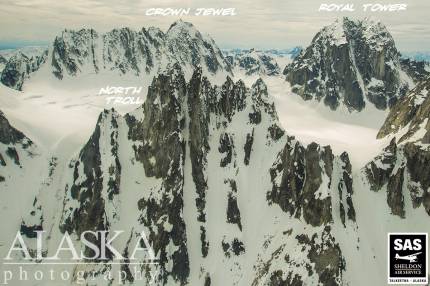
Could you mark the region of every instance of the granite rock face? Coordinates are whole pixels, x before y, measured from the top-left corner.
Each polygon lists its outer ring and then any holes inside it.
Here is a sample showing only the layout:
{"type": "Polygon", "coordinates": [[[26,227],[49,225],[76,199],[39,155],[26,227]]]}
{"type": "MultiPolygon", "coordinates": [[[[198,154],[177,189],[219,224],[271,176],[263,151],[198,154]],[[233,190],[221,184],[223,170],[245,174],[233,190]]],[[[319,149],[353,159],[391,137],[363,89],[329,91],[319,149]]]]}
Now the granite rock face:
{"type": "Polygon", "coordinates": [[[400,60],[400,55],[395,46],[393,38],[383,25],[369,20],[360,21],[343,18],[324,28],[316,34],[311,43],[285,70],[286,80],[290,82],[294,91],[306,100],[314,99],[321,101],[332,109],[336,109],[341,105],[345,105],[348,110],[361,111],[365,106],[365,102],[368,101],[379,109],[385,109],[395,103],[397,99],[402,97],[409,88],[408,83],[402,75],[400,60]]]}
{"type": "Polygon", "coordinates": [[[403,144],[397,144],[394,138],[381,154],[368,164],[364,170],[371,187],[375,191],[379,191],[386,188],[387,196],[387,202],[392,214],[404,218],[406,217],[405,208],[405,201],[408,200],[412,202],[413,208],[423,207],[430,216],[430,181],[426,175],[429,171],[430,153],[428,149],[423,149],[420,146],[410,142],[403,144]]]}
{"type": "MultiPolygon", "coordinates": [[[[0,184],[6,182],[7,179],[8,169],[13,169],[17,168],[18,170],[22,168],[21,159],[22,158],[34,156],[33,152],[35,147],[33,142],[20,131],[11,125],[9,121],[6,117],[4,113],[0,110],[0,184]]],[[[13,180],[9,183],[13,184],[13,180]]]]}
{"type": "Polygon", "coordinates": [[[250,49],[237,54],[227,56],[226,58],[233,67],[238,69],[239,71],[243,71],[247,75],[266,75],[271,76],[280,74],[280,68],[277,63],[275,59],[268,53],[262,51],[258,51],[254,49],[250,49]]]}
{"type": "MultiPolygon", "coordinates": [[[[249,88],[241,81],[234,82],[230,77],[220,86],[213,86],[200,69],[195,70],[190,80],[186,82],[181,66],[177,64],[155,77],[149,88],[146,102],[134,111],[123,116],[113,110],[105,110],[100,115],[92,135],[76,157],[69,161],[64,171],[64,179],[54,183],[59,164],[54,157],[50,162],[49,183],[43,186],[27,216],[23,217],[20,228],[29,245],[34,245],[35,231],[51,229],[59,235],[66,232],[78,236],[86,231],[105,231],[124,230],[124,238],[116,244],[117,249],[127,258],[140,232],[144,231],[152,245],[158,263],[143,268],[148,277],[155,276],[156,285],[188,285],[197,281],[204,285],[220,279],[219,274],[210,272],[214,254],[219,256],[218,266],[233,273],[229,278],[233,286],[243,281],[240,274],[252,263],[258,268],[268,262],[265,257],[284,244],[274,239],[258,251],[254,262],[245,259],[256,243],[243,234],[254,231],[245,214],[249,215],[248,198],[268,215],[273,208],[282,212],[284,218],[300,225],[297,231],[282,234],[292,245],[284,248],[291,281],[319,281],[324,285],[340,285],[346,264],[339,243],[331,228],[355,228],[351,168],[347,155],[334,156],[330,148],[313,143],[306,147],[285,132],[280,126],[273,102],[270,98],[265,84],[260,78],[249,88]],[[50,207],[45,204],[50,188],[61,190],[60,213],[53,221],[48,215],[50,207]],[[291,248],[306,248],[305,256],[292,254],[291,248]],[[220,224],[230,231],[214,235],[220,224]],[[300,263],[306,267],[307,273],[303,274],[296,266],[300,263]],[[304,233],[302,227],[311,229],[304,233]]],[[[280,258],[274,258],[273,264],[254,278],[254,285],[270,285],[266,281],[285,281],[283,270],[278,268],[280,258]]],[[[95,277],[101,277],[109,269],[109,263],[96,263],[85,271],[95,271],[95,277]]],[[[135,281],[131,266],[126,263],[120,268],[127,273],[126,281],[135,281]]],[[[267,230],[264,235],[279,238],[279,231],[267,230]]],[[[91,242],[101,247],[101,241],[94,237],[91,242]]],[[[85,248],[85,254],[91,257],[93,249],[85,248]]],[[[114,253],[108,252],[108,261],[114,260],[114,253]]],[[[48,255],[53,250],[48,248],[42,250],[48,255]]]]}
{"type": "Polygon", "coordinates": [[[430,141],[430,98],[428,94],[430,80],[428,78],[422,81],[403,98],[396,103],[392,108],[378,134],[378,138],[392,138],[390,144],[385,148],[383,152],[365,167],[365,173],[373,190],[378,191],[384,188],[387,190],[387,202],[393,214],[402,217],[406,217],[405,208],[406,200],[411,201],[413,208],[423,207],[430,216],[430,183],[426,174],[430,171],[429,167],[430,151],[429,145],[430,141]]]}
{"type": "Polygon", "coordinates": [[[231,69],[214,41],[208,36],[203,35],[191,24],[180,20],[173,23],[165,34],[157,28],[152,27],[135,31],[129,28],[115,29],[104,34],[100,34],[92,29],[83,29],[78,31],[66,30],[54,40],[51,61],[53,75],[60,79],[66,76],[74,76],[84,73],[98,73],[104,71],[111,71],[121,74],[131,74],[137,76],[144,74],[155,73],[166,68],[166,62],[170,65],[177,63],[183,67],[187,66],[193,68],[200,66],[209,73],[214,74],[220,71],[230,73],[231,69]]]}
{"type": "Polygon", "coordinates": [[[13,127],[9,122],[2,111],[0,109],[0,143],[8,145],[11,144],[15,144],[22,141],[25,137],[26,138],[24,134],[20,131],[13,127]]]}
{"type": "Polygon", "coordinates": [[[428,77],[430,76],[430,65],[428,62],[424,61],[415,60],[407,58],[401,58],[400,61],[402,69],[415,81],[418,82],[424,80],[428,77]]]}
{"type": "Polygon", "coordinates": [[[378,138],[382,138],[392,134],[396,134],[403,130],[405,130],[398,139],[399,142],[409,141],[420,142],[424,144],[430,144],[430,124],[429,120],[430,108],[430,98],[428,95],[430,88],[430,79],[428,76],[426,79],[417,84],[417,86],[413,89],[392,108],[378,134],[378,138]]]}
{"type": "Polygon", "coordinates": [[[32,73],[36,71],[46,62],[48,55],[48,50],[44,50],[40,55],[28,56],[19,51],[14,55],[6,62],[3,70],[1,73],[1,81],[4,85],[17,90],[22,90],[23,85],[26,79],[28,79],[32,73]]]}
{"type": "Polygon", "coordinates": [[[56,78],[61,80],[65,77],[76,77],[83,75],[106,73],[112,73],[116,76],[129,75],[138,77],[147,76],[151,79],[155,75],[176,64],[186,69],[192,70],[198,67],[202,67],[203,71],[209,75],[221,74],[232,75],[231,66],[225,59],[215,42],[207,35],[202,34],[190,23],[179,20],[172,24],[166,32],[154,27],[144,28],[136,31],[126,27],[109,31],[105,33],[100,33],[92,29],[71,30],[67,29],[55,38],[49,49],[44,51],[40,56],[27,56],[19,52],[9,59],[5,64],[1,79],[2,84],[21,91],[25,81],[45,63],[56,78]]]}
{"type": "Polygon", "coordinates": [[[306,285],[311,282],[323,285],[343,285],[343,274],[347,265],[340,246],[332,232],[333,228],[343,229],[356,228],[356,214],[352,199],[353,190],[351,165],[347,154],[343,153],[339,156],[334,156],[329,146],[322,147],[315,143],[311,143],[306,147],[292,137],[287,136],[287,141],[283,150],[279,153],[275,162],[270,170],[272,188],[267,194],[267,199],[270,204],[278,205],[285,212],[309,225],[314,227],[312,235],[305,234],[293,229],[284,232],[278,238],[278,244],[274,243],[275,239],[268,242],[266,258],[257,264],[257,276],[252,285],[306,285]],[[295,249],[301,249],[303,256],[299,258],[291,255],[291,245],[295,245],[295,249]],[[289,265],[288,270],[282,269],[278,263],[289,265]],[[300,273],[299,269],[307,269],[307,277],[300,273]],[[314,280],[308,280],[311,276],[314,280]]]}

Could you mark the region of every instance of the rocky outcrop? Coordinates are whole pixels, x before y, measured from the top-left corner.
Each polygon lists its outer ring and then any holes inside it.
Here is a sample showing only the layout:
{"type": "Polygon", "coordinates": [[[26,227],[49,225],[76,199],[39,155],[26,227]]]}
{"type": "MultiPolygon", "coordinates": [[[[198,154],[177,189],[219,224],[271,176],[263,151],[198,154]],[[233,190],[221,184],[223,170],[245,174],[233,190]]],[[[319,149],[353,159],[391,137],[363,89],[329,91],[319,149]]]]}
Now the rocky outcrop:
{"type": "Polygon", "coordinates": [[[2,71],[7,63],[7,59],[4,57],[0,55],[0,75],[2,71]]]}
{"type": "Polygon", "coordinates": [[[32,56],[30,57],[26,55],[19,51],[14,55],[7,61],[1,74],[1,81],[4,85],[17,90],[22,90],[23,85],[25,80],[29,78],[31,73],[36,71],[44,64],[47,59],[48,54],[48,50],[46,50],[39,55],[32,56]]]}
{"type": "Polygon", "coordinates": [[[329,146],[322,147],[314,142],[305,147],[293,137],[287,136],[287,141],[284,148],[278,155],[275,162],[270,170],[272,189],[266,193],[269,204],[277,205],[292,217],[296,218],[313,227],[310,231],[316,231],[312,234],[303,234],[296,230],[289,230],[268,241],[268,245],[262,260],[257,263],[257,276],[252,285],[305,285],[309,284],[334,285],[343,285],[343,273],[346,268],[346,263],[339,244],[332,232],[332,228],[356,228],[356,215],[352,197],[353,193],[352,170],[348,155],[344,153],[336,157],[329,146]],[[301,258],[291,255],[291,246],[301,250],[304,254],[301,258]],[[272,265],[277,265],[281,261],[290,267],[286,270],[272,265]],[[284,244],[278,245],[272,241],[288,241],[284,244]],[[303,276],[303,269],[307,269],[307,275],[303,276]],[[298,232],[294,237],[293,232],[298,232]]]}
{"type": "Polygon", "coordinates": [[[244,71],[246,75],[266,75],[271,76],[280,74],[280,68],[274,58],[268,53],[261,51],[256,51],[254,48],[249,50],[245,50],[240,53],[235,54],[227,56],[227,59],[232,66],[240,71],[244,71]]]}
{"type": "MultiPolygon", "coordinates": [[[[292,137],[289,137],[283,151],[279,153],[277,158],[270,171],[272,186],[272,190],[267,193],[267,198],[270,203],[279,205],[282,210],[297,218],[303,218],[305,222],[314,226],[319,226],[328,224],[333,221],[332,212],[331,188],[338,188],[342,198],[342,191],[346,191],[348,214],[348,219],[355,221],[355,212],[353,207],[351,198],[352,192],[352,184],[351,167],[346,153],[336,160],[329,146],[321,147],[317,143],[312,143],[305,147],[292,137]],[[336,174],[341,173],[341,180],[336,184],[332,181],[333,172],[336,174]]],[[[344,204],[340,204],[339,208],[345,209],[344,204]]],[[[345,219],[343,216],[342,220],[344,223],[345,219]]]]}
{"type": "Polygon", "coordinates": [[[421,148],[420,146],[410,142],[398,145],[394,138],[382,153],[366,166],[364,170],[371,187],[375,191],[379,191],[386,188],[387,196],[387,202],[392,214],[405,218],[405,200],[412,201],[413,208],[423,207],[430,216],[430,195],[429,191],[430,183],[426,175],[429,171],[430,154],[429,150],[421,148]]]}
{"type": "Polygon", "coordinates": [[[428,78],[421,82],[394,106],[391,110],[378,134],[378,138],[388,137],[393,137],[389,145],[385,148],[383,152],[365,167],[365,172],[372,189],[376,191],[387,188],[387,202],[393,214],[406,218],[405,207],[405,201],[412,201],[413,208],[423,207],[430,216],[430,182],[426,173],[430,172],[428,165],[430,158],[430,151],[429,147],[430,139],[430,98],[428,94],[430,79],[428,78]]]}
{"type": "Polygon", "coordinates": [[[421,61],[407,58],[401,58],[400,61],[402,69],[407,73],[407,75],[417,82],[424,80],[428,77],[430,76],[430,65],[429,63],[425,61],[421,61]]]}
{"type": "Polygon", "coordinates": [[[339,245],[331,233],[331,227],[327,225],[321,231],[310,234],[298,234],[292,229],[283,232],[280,239],[283,243],[277,245],[272,242],[268,242],[264,247],[273,251],[267,255],[267,259],[259,261],[256,267],[256,276],[251,285],[295,285],[299,286],[306,285],[344,285],[343,274],[346,268],[346,263],[344,259],[339,245]],[[289,267],[283,267],[275,266],[278,262],[289,267]],[[300,256],[291,255],[296,251],[301,252],[300,256]]]}
{"type": "MultiPolygon", "coordinates": [[[[100,115],[94,132],[87,143],[80,152],[79,157],[73,167],[73,183],[70,188],[66,187],[66,193],[70,193],[70,197],[66,197],[64,202],[65,206],[65,212],[63,216],[63,222],[60,228],[63,232],[71,233],[76,232],[79,236],[84,231],[93,231],[108,230],[110,222],[106,215],[106,204],[113,200],[115,195],[119,194],[119,189],[121,174],[121,166],[119,162],[117,151],[117,124],[117,119],[119,115],[115,113],[111,114],[107,110],[100,115]],[[102,162],[102,148],[99,144],[103,144],[101,136],[102,129],[109,130],[111,125],[113,127],[110,136],[111,140],[110,145],[110,156],[107,157],[112,160],[109,165],[109,172],[104,175],[102,169],[106,162],[102,162]],[[79,208],[69,208],[68,204],[73,204],[76,200],[79,204],[79,208]],[[107,180],[107,188],[104,187],[104,180],[107,180]]],[[[116,216],[115,211],[108,214],[112,219],[116,216]]]]}
{"type": "MultiPolygon", "coordinates": [[[[0,111],[0,143],[7,145],[11,144],[15,144],[21,142],[26,138],[24,134],[23,133],[12,126],[10,124],[3,112],[0,111]]],[[[31,144],[31,140],[27,143],[31,144]]]]}
{"type": "Polygon", "coordinates": [[[143,164],[147,178],[160,178],[162,182],[160,188],[147,197],[139,200],[138,205],[139,209],[142,213],[139,220],[142,225],[149,226],[149,239],[154,242],[154,252],[159,255],[159,260],[162,271],[160,284],[167,283],[169,275],[182,285],[188,280],[189,271],[189,262],[185,224],[182,214],[184,204],[183,199],[185,144],[182,134],[184,127],[184,113],[183,108],[186,83],[180,68],[176,65],[165,75],[163,74],[155,78],[148,91],[148,95],[143,107],[144,118],[142,123],[132,124],[129,119],[129,135],[131,140],[144,143],[135,149],[136,159],[143,164]],[[175,245],[175,250],[170,250],[171,245],[175,245]]]}
{"type": "Polygon", "coordinates": [[[172,65],[176,63],[184,67],[196,68],[200,66],[211,75],[221,71],[227,74],[231,72],[230,66],[224,59],[222,53],[210,37],[202,35],[192,24],[179,20],[171,25],[166,34],[156,28],[152,27],[135,31],[129,28],[115,29],[102,35],[91,29],[83,29],[78,31],[66,30],[54,40],[51,61],[53,75],[60,79],[66,76],[75,76],[88,73],[98,73],[104,71],[111,71],[121,74],[131,74],[137,76],[157,72],[165,69],[167,64],[172,65]]]}
{"type": "Polygon", "coordinates": [[[276,162],[270,171],[273,184],[273,188],[268,194],[268,199],[270,203],[278,204],[284,211],[297,218],[303,217],[306,222],[314,226],[318,226],[332,222],[331,203],[331,199],[327,192],[329,188],[330,180],[326,181],[328,184],[322,187],[326,192],[318,192],[323,181],[323,174],[331,179],[333,154],[329,147],[321,149],[316,143],[311,144],[306,148],[301,145],[294,138],[290,137],[283,151],[279,154],[276,162]],[[321,168],[320,162],[321,160],[324,167],[321,168]]]}
{"type": "Polygon", "coordinates": [[[285,69],[286,79],[291,83],[293,91],[300,95],[305,100],[315,99],[323,102],[332,109],[336,109],[343,103],[349,110],[361,111],[365,106],[367,100],[379,109],[385,109],[390,106],[403,96],[409,87],[407,82],[401,77],[400,55],[395,46],[393,38],[382,24],[366,20],[361,21],[344,18],[324,28],[314,36],[311,44],[285,69]]]}
{"type": "Polygon", "coordinates": [[[22,168],[20,157],[34,156],[32,148],[34,143],[20,131],[18,130],[10,124],[4,113],[0,109],[0,178],[0,183],[5,182],[7,177],[6,174],[8,170],[6,169],[10,165],[14,165],[19,168],[22,168]]]}
{"type": "Polygon", "coordinates": [[[398,140],[400,142],[408,141],[419,142],[426,144],[430,144],[430,115],[430,96],[427,95],[430,90],[430,77],[421,82],[394,106],[390,111],[383,125],[379,131],[377,137],[382,138],[391,134],[395,134],[399,133],[398,140]]]}
{"type": "MultiPolygon", "coordinates": [[[[187,283],[189,272],[189,263],[185,225],[182,214],[183,208],[183,195],[185,143],[181,134],[184,127],[183,101],[185,96],[185,80],[179,66],[174,66],[170,71],[155,78],[148,91],[147,99],[142,107],[124,117],[113,111],[104,111],[100,116],[94,132],[89,141],[81,151],[77,161],[70,164],[74,174],[71,185],[66,187],[60,230],[78,234],[89,230],[93,231],[100,230],[113,231],[115,225],[119,224],[122,217],[130,212],[127,208],[135,209],[132,213],[136,214],[135,220],[127,225],[127,229],[131,227],[127,243],[121,246],[124,253],[129,253],[131,241],[135,241],[138,228],[144,230],[151,243],[158,262],[145,270],[149,278],[150,273],[156,276],[156,280],[161,286],[171,280],[181,285],[187,283]],[[124,177],[135,182],[134,186],[139,187],[141,181],[145,185],[153,181],[153,185],[144,188],[145,192],[136,197],[135,206],[123,206],[120,202],[128,195],[124,193],[124,177]],[[131,161],[122,159],[119,152],[124,147],[129,146],[131,161]],[[131,170],[142,170],[138,176],[132,177],[123,173],[124,168],[131,170]],[[127,140],[120,146],[120,134],[126,134],[127,140]]],[[[131,275],[128,280],[134,280],[131,275]]]]}

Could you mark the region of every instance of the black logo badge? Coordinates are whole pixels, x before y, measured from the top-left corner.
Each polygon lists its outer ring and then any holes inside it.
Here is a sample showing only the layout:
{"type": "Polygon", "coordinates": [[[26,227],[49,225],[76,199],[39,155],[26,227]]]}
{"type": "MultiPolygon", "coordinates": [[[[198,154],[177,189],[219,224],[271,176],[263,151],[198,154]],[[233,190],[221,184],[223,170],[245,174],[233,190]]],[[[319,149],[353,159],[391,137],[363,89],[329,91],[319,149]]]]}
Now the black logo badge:
{"type": "Polygon", "coordinates": [[[428,245],[427,241],[428,237],[427,233],[388,233],[388,284],[428,284],[428,255],[427,253],[428,245]]]}

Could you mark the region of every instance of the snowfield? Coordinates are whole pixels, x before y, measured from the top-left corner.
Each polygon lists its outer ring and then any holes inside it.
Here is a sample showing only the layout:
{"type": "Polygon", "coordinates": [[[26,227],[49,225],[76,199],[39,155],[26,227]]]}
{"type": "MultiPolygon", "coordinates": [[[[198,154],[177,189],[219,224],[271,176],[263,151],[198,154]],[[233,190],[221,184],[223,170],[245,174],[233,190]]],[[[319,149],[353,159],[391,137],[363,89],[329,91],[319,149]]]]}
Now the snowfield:
{"type": "MultiPolygon", "coordinates": [[[[142,86],[142,92],[138,96],[141,101],[145,101],[147,89],[150,83],[149,77],[144,79],[133,76],[116,77],[112,74],[96,75],[90,75],[80,78],[78,82],[68,79],[63,82],[57,80],[47,81],[47,72],[42,69],[26,84],[24,92],[15,91],[0,84],[0,103],[1,109],[14,126],[21,130],[40,146],[52,151],[56,148],[61,148],[66,152],[77,152],[82,145],[87,141],[94,128],[99,113],[105,109],[115,108],[121,115],[136,109],[139,105],[107,104],[106,95],[98,95],[100,89],[109,86],[142,86]]],[[[333,149],[335,154],[340,154],[344,151],[348,151],[354,169],[359,169],[379,153],[383,146],[387,145],[387,140],[377,140],[376,135],[386,116],[388,111],[377,110],[371,103],[361,112],[350,112],[345,109],[340,109],[333,111],[323,104],[315,101],[305,101],[299,96],[291,92],[291,85],[284,80],[283,76],[263,76],[262,78],[268,87],[269,95],[273,98],[283,128],[290,134],[295,136],[305,144],[316,142],[322,145],[330,145],[333,149]]],[[[234,80],[243,80],[247,86],[251,86],[259,77],[246,75],[235,70],[234,80]]],[[[215,80],[221,82],[221,78],[215,80]]]]}

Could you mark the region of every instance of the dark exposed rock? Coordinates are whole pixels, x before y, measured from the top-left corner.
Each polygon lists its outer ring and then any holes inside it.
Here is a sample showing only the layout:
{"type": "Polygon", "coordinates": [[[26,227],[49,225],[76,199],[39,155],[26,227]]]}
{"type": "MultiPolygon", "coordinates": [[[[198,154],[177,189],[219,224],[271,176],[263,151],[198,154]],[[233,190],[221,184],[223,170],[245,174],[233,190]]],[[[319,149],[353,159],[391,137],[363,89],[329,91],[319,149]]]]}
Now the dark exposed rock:
{"type": "Polygon", "coordinates": [[[190,155],[192,167],[192,172],[193,180],[195,184],[197,193],[196,204],[198,212],[198,221],[203,224],[200,227],[201,250],[204,257],[208,254],[209,243],[206,240],[206,230],[204,224],[206,221],[206,201],[207,181],[205,171],[207,160],[206,156],[209,149],[208,138],[209,134],[208,123],[208,111],[204,97],[201,97],[201,89],[205,90],[210,88],[204,80],[202,81],[201,69],[198,69],[193,75],[188,86],[188,103],[190,121],[189,119],[189,140],[190,155]]]}
{"type": "Polygon", "coordinates": [[[7,59],[1,55],[0,56],[0,65],[5,65],[7,63],[7,59]]]}
{"type": "Polygon", "coordinates": [[[167,62],[171,65],[176,63],[182,66],[190,65],[195,68],[202,66],[210,73],[214,74],[220,71],[231,74],[230,66],[215,43],[210,37],[202,35],[192,24],[179,20],[172,24],[165,34],[157,28],[152,27],[135,31],[128,28],[114,29],[104,34],[99,34],[92,29],[82,29],[78,31],[68,30],[63,31],[54,41],[51,62],[53,73],[57,78],[62,79],[65,75],[76,76],[86,69],[97,73],[103,70],[117,71],[121,74],[132,74],[137,76],[149,73],[157,68],[166,68],[163,63],[167,62]]]}
{"type": "Polygon", "coordinates": [[[322,29],[313,39],[311,45],[296,58],[285,70],[286,78],[291,84],[294,91],[306,100],[314,99],[321,100],[332,109],[336,109],[340,104],[344,104],[349,110],[361,111],[365,106],[365,97],[379,109],[384,109],[393,104],[396,100],[404,95],[408,87],[406,82],[402,81],[399,74],[400,66],[400,55],[395,46],[393,38],[382,24],[368,21],[355,21],[345,18],[322,29]]]}
{"type": "Polygon", "coordinates": [[[255,110],[255,111],[249,114],[249,119],[250,123],[258,125],[261,121],[261,112],[259,110],[255,110]]]}
{"type": "Polygon", "coordinates": [[[402,192],[403,180],[404,168],[399,168],[396,173],[391,176],[388,182],[387,189],[387,203],[391,210],[393,215],[397,215],[403,218],[405,217],[404,204],[404,198],[402,192]]]}
{"type": "Polygon", "coordinates": [[[409,143],[397,145],[394,137],[389,146],[385,148],[383,153],[376,157],[374,160],[367,164],[364,170],[372,190],[378,191],[385,186],[387,187],[387,203],[390,208],[392,213],[401,217],[405,217],[404,204],[404,200],[410,197],[414,208],[423,206],[430,216],[430,210],[429,193],[430,181],[427,175],[430,171],[429,167],[430,159],[430,152],[413,143],[409,143]],[[405,181],[406,175],[409,179],[405,181]]]}
{"type": "Polygon", "coordinates": [[[379,190],[386,185],[387,189],[387,203],[390,208],[392,213],[401,217],[406,217],[404,208],[405,204],[405,200],[411,199],[413,207],[417,208],[422,205],[430,216],[429,188],[430,184],[427,174],[430,170],[428,167],[430,160],[430,152],[426,144],[430,143],[430,125],[429,121],[430,107],[430,98],[427,94],[430,89],[430,78],[426,78],[393,106],[378,134],[378,138],[385,137],[391,135],[399,135],[398,140],[394,137],[382,153],[365,166],[364,170],[372,190],[379,190]]]}
{"type": "Polygon", "coordinates": [[[103,175],[101,169],[101,159],[99,141],[100,143],[100,126],[108,113],[107,111],[100,115],[94,132],[89,140],[79,154],[80,160],[75,163],[74,170],[74,182],[70,189],[70,194],[73,199],[80,202],[80,207],[74,210],[72,214],[64,218],[64,222],[59,228],[63,232],[67,231],[72,234],[75,230],[79,236],[83,231],[90,230],[108,230],[108,222],[105,221],[105,214],[104,201],[102,197],[103,185],[103,175]],[[83,171],[86,178],[84,181],[78,182],[79,176],[79,168],[83,168],[83,171]]]}
{"type": "Polygon", "coordinates": [[[61,36],[57,36],[54,41],[51,59],[51,64],[53,69],[53,73],[57,78],[62,79],[65,74],[75,75],[81,71],[81,66],[88,61],[92,63],[95,72],[99,71],[99,63],[97,63],[95,55],[95,42],[99,37],[96,31],[92,29],[82,29],[76,32],[66,30],[62,32],[61,36]]]}
{"type": "Polygon", "coordinates": [[[377,137],[380,138],[399,132],[403,128],[408,127],[407,131],[403,133],[399,140],[399,142],[407,141],[422,128],[426,131],[424,136],[418,136],[417,140],[425,144],[430,143],[430,96],[428,96],[428,92],[430,89],[430,76],[427,79],[421,82],[404,97],[398,101],[398,103],[393,106],[384,123],[378,133],[377,137]]]}
{"type": "Polygon", "coordinates": [[[272,124],[268,129],[269,135],[272,140],[276,141],[280,139],[284,134],[285,133],[283,129],[278,126],[277,124],[272,124]]]}
{"type": "Polygon", "coordinates": [[[280,69],[273,57],[268,54],[261,51],[257,51],[253,49],[242,52],[233,56],[229,56],[228,60],[232,66],[236,66],[240,69],[244,71],[246,75],[255,75],[253,74],[267,75],[271,76],[280,74],[280,69]]]}
{"type": "Polygon", "coordinates": [[[243,242],[235,238],[230,242],[226,242],[226,239],[225,236],[222,242],[222,246],[224,253],[226,257],[231,257],[231,255],[239,256],[240,255],[244,253],[245,253],[245,248],[243,242]]]}
{"type": "Polygon", "coordinates": [[[428,77],[430,76],[430,72],[428,69],[429,65],[430,64],[424,61],[419,61],[407,58],[401,58],[400,61],[402,69],[415,81],[418,82],[424,80],[428,77]]]}
{"type": "Polygon", "coordinates": [[[140,218],[142,224],[150,228],[149,240],[154,242],[154,252],[159,256],[163,283],[167,282],[167,276],[171,275],[175,281],[185,284],[188,279],[189,271],[189,264],[188,251],[186,245],[186,238],[185,223],[181,214],[183,210],[183,183],[184,178],[183,169],[185,153],[185,142],[180,134],[184,127],[184,113],[182,109],[186,86],[184,78],[179,66],[175,65],[167,75],[160,75],[155,78],[148,91],[148,95],[143,108],[145,116],[142,122],[131,119],[126,120],[131,124],[136,121],[135,126],[130,126],[132,140],[144,143],[136,148],[136,159],[143,163],[145,171],[147,177],[153,177],[162,179],[161,191],[163,195],[161,199],[151,196],[138,202],[142,214],[140,218]],[[166,230],[161,220],[164,216],[172,226],[172,230],[166,230]],[[172,243],[177,247],[172,254],[169,247],[172,243]],[[167,270],[168,263],[172,263],[172,271],[167,270]]]}
{"type": "Polygon", "coordinates": [[[251,285],[261,285],[341,285],[344,283],[343,274],[346,268],[346,264],[339,245],[331,232],[331,227],[328,225],[322,229],[310,234],[300,233],[292,236],[292,231],[285,232],[281,240],[285,242],[279,246],[276,244],[273,250],[266,260],[257,266],[256,277],[251,285]],[[302,255],[294,256],[291,252],[292,246],[294,251],[301,252],[302,255]]]}
{"type": "Polygon", "coordinates": [[[352,184],[353,181],[352,176],[352,168],[349,159],[348,154],[345,152],[340,155],[340,159],[343,165],[343,172],[340,179],[338,186],[340,203],[340,207],[341,219],[344,226],[345,226],[345,208],[347,208],[346,214],[348,219],[354,222],[356,221],[356,215],[352,200],[353,191],[352,184]],[[347,202],[345,207],[343,201],[347,202]]]}
{"type": "Polygon", "coordinates": [[[206,229],[202,224],[200,227],[200,236],[201,248],[201,252],[203,257],[207,257],[209,250],[209,243],[207,240],[206,233],[206,229]]]}
{"type": "Polygon", "coordinates": [[[365,170],[368,181],[369,179],[370,185],[372,190],[377,191],[381,189],[388,181],[391,173],[394,167],[397,157],[397,145],[394,138],[388,146],[384,149],[382,154],[376,158],[366,166],[365,170]],[[380,167],[383,166],[383,168],[380,167]]]}
{"type": "Polygon", "coordinates": [[[0,165],[2,166],[6,166],[6,163],[4,159],[2,154],[0,152],[0,165]]]}
{"type": "Polygon", "coordinates": [[[227,222],[229,223],[236,224],[239,228],[241,232],[242,230],[241,217],[239,208],[237,202],[237,186],[235,181],[234,180],[230,180],[226,182],[225,183],[229,182],[231,190],[228,194],[227,211],[227,222]]]}
{"type": "Polygon", "coordinates": [[[42,64],[44,64],[47,58],[48,54],[48,50],[44,50],[40,55],[29,57],[25,55],[19,51],[8,60],[1,74],[1,81],[4,85],[17,90],[22,90],[23,85],[25,80],[29,78],[30,74],[38,70],[42,64]]]}
{"type": "Polygon", "coordinates": [[[320,236],[316,234],[313,235],[310,241],[310,246],[311,248],[308,254],[310,261],[315,264],[315,270],[319,278],[319,282],[323,285],[342,285],[342,273],[345,269],[345,262],[342,256],[341,250],[339,246],[335,241],[334,237],[331,235],[329,227],[326,227],[323,232],[320,236]],[[317,240],[322,241],[318,244],[317,240]]]}
{"type": "Polygon", "coordinates": [[[228,122],[231,122],[232,118],[236,112],[241,111],[245,108],[246,88],[242,80],[234,83],[230,77],[227,77],[227,81],[222,85],[221,95],[221,99],[216,103],[217,114],[223,115],[227,118],[228,122]]]}
{"type": "Polygon", "coordinates": [[[244,146],[245,157],[244,158],[244,163],[245,165],[249,165],[250,157],[254,140],[254,128],[251,134],[248,133],[246,138],[246,142],[244,146]]]}
{"type": "Polygon", "coordinates": [[[277,286],[302,286],[303,282],[298,274],[294,274],[294,277],[292,277],[292,273],[289,273],[286,279],[284,281],[283,276],[283,271],[279,270],[278,270],[271,273],[270,280],[270,285],[277,286]]]}
{"type": "MultiPolygon", "coordinates": [[[[7,145],[11,144],[15,144],[22,141],[25,137],[23,133],[11,126],[9,122],[6,118],[4,114],[0,111],[0,143],[6,144],[7,145]]],[[[31,141],[29,141],[29,144],[31,144],[31,141]]]]}
{"type": "MultiPolygon", "coordinates": [[[[32,209],[30,213],[31,223],[30,221],[23,218],[21,221],[20,229],[20,233],[24,236],[28,238],[36,238],[37,236],[37,231],[43,231],[44,229],[43,225],[44,223],[44,219],[42,209],[42,207],[39,202],[37,198],[35,198],[33,202],[32,209]]],[[[30,252],[35,250],[29,249],[30,252]]]]}
{"type": "Polygon", "coordinates": [[[220,138],[220,145],[218,149],[220,153],[225,154],[225,157],[221,159],[220,165],[221,167],[225,167],[229,164],[231,163],[233,155],[234,149],[233,150],[234,143],[232,138],[229,134],[225,133],[223,133],[220,138]]]}
{"type": "Polygon", "coordinates": [[[318,226],[332,222],[331,205],[331,200],[330,195],[325,195],[318,193],[320,188],[325,189],[330,189],[330,183],[326,186],[321,186],[323,181],[322,176],[328,176],[331,182],[331,178],[333,155],[329,146],[322,148],[314,142],[305,148],[292,137],[288,137],[287,143],[283,151],[279,153],[276,161],[270,170],[270,173],[273,186],[271,191],[267,193],[267,198],[270,203],[278,204],[282,210],[297,218],[303,216],[306,222],[314,226],[318,226]],[[326,168],[321,169],[320,162],[323,162],[326,168]]]}
{"type": "Polygon", "coordinates": [[[13,160],[16,165],[20,165],[19,154],[18,156],[17,150],[13,147],[8,147],[6,151],[6,156],[7,154],[9,158],[13,160]]]}
{"type": "Polygon", "coordinates": [[[211,279],[209,275],[208,274],[205,278],[204,286],[211,286],[211,279]]]}
{"type": "Polygon", "coordinates": [[[240,213],[237,202],[237,198],[232,194],[230,192],[228,196],[227,213],[227,222],[230,223],[237,224],[240,230],[242,230],[241,220],[240,215],[240,213]]]}
{"type": "Polygon", "coordinates": [[[42,225],[34,225],[28,226],[23,223],[22,222],[20,229],[20,233],[25,236],[29,238],[36,238],[37,234],[36,231],[43,231],[43,229],[42,225]]]}

